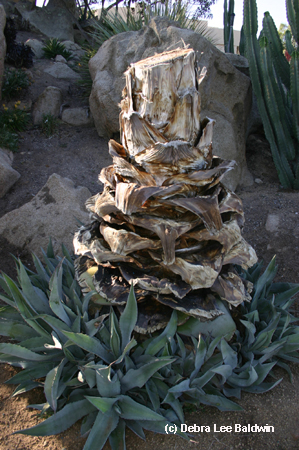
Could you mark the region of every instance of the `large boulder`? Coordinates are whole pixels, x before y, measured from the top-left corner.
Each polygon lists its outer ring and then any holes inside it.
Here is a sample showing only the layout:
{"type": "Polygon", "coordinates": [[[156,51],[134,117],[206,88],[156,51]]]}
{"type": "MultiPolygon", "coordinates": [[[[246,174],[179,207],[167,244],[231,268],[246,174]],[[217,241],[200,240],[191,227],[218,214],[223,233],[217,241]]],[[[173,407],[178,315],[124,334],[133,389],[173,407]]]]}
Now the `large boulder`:
{"type": "Polygon", "coordinates": [[[199,88],[201,96],[201,119],[208,117],[216,120],[213,141],[214,154],[226,159],[234,159],[237,163],[236,168],[227,175],[223,182],[231,189],[235,189],[238,184],[244,182],[252,182],[246,165],[245,152],[245,139],[247,120],[251,106],[251,86],[250,79],[234,67],[227,57],[201,35],[190,30],[179,28],[177,23],[164,18],[153,18],[149,25],[141,30],[122,33],[111,38],[102,45],[97,53],[90,61],[89,66],[93,84],[90,100],[90,107],[98,133],[102,137],[115,137],[119,132],[119,105],[121,98],[121,94],[125,84],[123,74],[130,64],[163,51],[181,46],[188,45],[195,50],[197,57],[199,88]]]}
{"type": "Polygon", "coordinates": [[[33,123],[36,125],[41,124],[43,119],[43,115],[50,114],[54,116],[54,117],[58,117],[60,113],[60,109],[62,101],[62,93],[60,89],[56,87],[52,86],[48,86],[39,97],[34,107],[33,114],[33,123]]]}
{"type": "Polygon", "coordinates": [[[63,2],[60,2],[60,6],[57,4],[51,7],[38,7],[31,10],[31,6],[26,3],[17,3],[15,6],[16,11],[20,14],[22,20],[28,24],[31,30],[42,34],[49,38],[56,38],[61,41],[66,40],[74,41],[74,32],[73,28],[74,18],[72,14],[67,9],[63,7],[63,2]]]}
{"type": "Polygon", "coordinates": [[[2,83],[4,72],[4,63],[6,52],[6,42],[4,34],[4,30],[6,22],[6,17],[5,10],[2,4],[0,4],[0,99],[1,101],[2,87],[2,83]]]}
{"type": "Polygon", "coordinates": [[[76,219],[84,223],[88,221],[88,214],[85,208],[85,202],[91,195],[90,191],[85,187],[75,187],[74,183],[70,179],[62,177],[56,174],[52,174],[44,186],[31,201],[21,207],[6,214],[0,220],[0,235],[4,236],[9,243],[15,246],[35,253],[41,257],[41,247],[45,249],[51,236],[55,252],[59,251],[62,243],[72,250],[72,244],[73,234],[78,224],[76,219]]]}
{"type": "Polygon", "coordinates": [[[75,81],[79,79],[80,79],[80,75],[70,68],[66,63],[62,62],[53,62],[53,64],[48,67],[43,72],[47,73],[57,79],[65,79],[75,81]]]}
{"type": "Polygon", "coordinates": [[[12,152],[5,150],[0,148],[0,198],[2,198],[11,187],[17,182],[21,175],[17,171],[12,168],[13,156],[12,152]]]}

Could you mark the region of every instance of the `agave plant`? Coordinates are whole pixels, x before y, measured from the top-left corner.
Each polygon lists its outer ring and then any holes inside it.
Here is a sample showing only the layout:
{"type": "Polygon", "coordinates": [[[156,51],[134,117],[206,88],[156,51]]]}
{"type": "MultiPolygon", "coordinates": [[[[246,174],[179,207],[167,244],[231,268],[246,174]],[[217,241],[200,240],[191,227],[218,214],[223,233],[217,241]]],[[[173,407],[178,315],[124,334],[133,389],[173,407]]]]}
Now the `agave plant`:
{"type": "MultiPolygon", "coordinates": [[[[83,450],[100,450],[108,439],[113,450],[124,444],[126,426],[144,440],[144,429],[165,434],[165,425],[185,423],[183,406],[204,404],[214,406],[222,411],[242,409],[230,397],[240,397],[242,391],[260,393],[274,388],[281,380],[264,381],[276,363],[290,372],[287,361],[298,361],[299,327],[294,324],[295,319],[289,311],[299,287],[288,283],[272,283],[276,272],[274,259],[261,276],[261,263],[247,271],[237,267],[242,276],[253,283],[253,301],[235,308],[238,330],[229,344],[223,336],[209,336],[185,337],[193,330],[188,328],[188,323],[178,327],[177,312],[173,311],[170,321],[165,329],[140,342],[134,330],[138,314],[138,308],[132,286],[125,307],[120,317],[113,309],[99,308],[96,303],[99,295],[93,292],[83,296],[75,279],[73,262],[67,250],[63,247],[64,259],[55,257],[50,243],[45,257],[45,268],[34,255],[35,272],[27,268],[17,259],[18,279],[17,283],[3,273],[0,282],[4,292],[0,297],[7,304],[0,309],[0,333],[14,341],[0,344],[0,361],[24,369],[6,382],[18,385],[13,396],[40,386],[44,389],[45,403],[30,406],[51,416],[32,428],[17,431],[22,434],[42,436],[60,433],[82,418],[81,434],[88,437],[83,450]]],[[[177,432],[183,439],[189,439],[188,434],[177,432]]]]}
{"type": "Polygon", "coordinates": [[[120,117],[122,146],[113,140],[109,141],[109,152],[113,159],[113,165],[103,169],[99,177],[104,184],[104,191],[90,198],[86,204],[94,220],[90,225],[81,227],[74,240],[75,253],[80,256],[76,263],[76,275],[82,289],[95,289],[107,302],[116,306],[121,312],[127,300],[131,282],[135,284],[135,293],[140,307],[136,330],[145,334],[166,326],[174,309],[180,312],[179,321],[184,322],[191,316],[202,321],[211,320],[224,313],[217,304],[218,298],[230,305],[236,306],[244,301],[250,301],[251,284],[243,281],[231,265],[237,263],[247,268],[256,262],[256,255],[251,246],[242,238],[243,214],[241,200],[232,192],[224,187],[220,181],[227,171],[231,170],[234,163],[212,156],[212,134],[214,121],[208,118],[200,120],[200,100],[194,66],[195,58],[193,49],[176,49],[132,64],[126,73],[126,84],[120,117]],[[93,275],[92,280],[86,284],[89,275],[93,275]]]}
{"type": "Polygon", "coordinates": [[[214,42],[207,27],[206,22],[197,20],[197,17],[192,17],[191,8],[191,2],[188,1],[184,2],[173,2],[171,5],[167,2],[164,6],[157,2],[153,5],[147,5],[137,6],[135,10],[129,8],[115,13],[116,12],[109,11],[106,15],[102,14],[100,21],[93,21],[94,30],[91,35],[95,42],[100,46],[108,39],[120,33],[130,31],[137,31],[148,25],[153,17],[165,17],[171,20],[178,22],[181,28],[187,28],[201,34],[212,42],[214,42]]]}

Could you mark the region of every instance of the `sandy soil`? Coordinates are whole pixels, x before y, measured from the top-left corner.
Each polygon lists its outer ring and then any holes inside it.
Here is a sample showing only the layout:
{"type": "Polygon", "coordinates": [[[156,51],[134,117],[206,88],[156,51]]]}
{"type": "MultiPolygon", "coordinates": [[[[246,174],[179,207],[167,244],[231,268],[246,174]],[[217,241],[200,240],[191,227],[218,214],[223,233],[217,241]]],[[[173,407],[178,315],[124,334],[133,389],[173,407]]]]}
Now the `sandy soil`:
{"type": "MultiPolygon", "coordinates": [[[[283,377],[283,381],[272,391],[263,395],[243,394],[240,404],[244,408],[244,412],[228,413],[222,412],[210,407],[201,407],[194,412],[185,414],[188,425],[199,425],[210,426],[211,430],[195,434],[195,442],[188,443],[175,436],[146,433],[147,439],[145,443],[136,436],[129,432],[127,436],[127,450],[182,449],[273,449],[286,450],[299,448],[299,367],[292,366],[294,380],[292,384],[287,374],[279,369],[274,370],[275,377],[279,378],[283,377]],[[274,425],[275,433],[234,432],[235,424],[274,425]],[[218,431],[220,426],[232,426],[232,432],[214,432],[214,423],[218,431]]],[[[281,190],[272,160],[269,145],[262,134],[249,136],[247,148],[248,167],[255,179],[260,180],[250,187],[236,190],[243,201],[246,221],[243,235],[256,250],[259,258],[264,260],[266,265],[275,254],[279,268],[276,280],[294,282],[299,282],[299,221],[299,192],[281,190]],[[277,227],[269,232],[269,215],[276,216],[277,227]]],[[[111,163],[106,141],[98,137],[95,128],[77,128],[60,123],[54,136],[47,138],[39,128],[32,125],[21,135],[19,151],[15,155],[13,167],[20,172],[21,177],[17,184],[0,200],[0,216],[24,204],[32,199],[46,182],[49,176],[55,172],[62,176],[71,178],[76,184],[88,187],[93,194],[102,189],[97,183],[97,176],[101,168],[111,163]]],[[[3,383],[18,371],[8,365],[0,365],[0,450],[39,450],[43,448],[50,450],[82,450],[85,440],[80,437],[80,428],[79,423],[60,435],[41,438],[21,435],[11,435],[14,431],[32,426],[42,420],[35,411],[27,408],[29,404],[43,402],[43,393],[40,388],[16,397],[11,397],[14,387],[3,383]]],[[[49,76],[44,76],[42,71],[45,61],[40,61],[30,70],[35,81],[24,95],[24,100],[30,98],[35,101],[44,88],[51,85],[60,87],[63,91],[64,101],[72,106],[87,105],[87,100],[82,100],[79,87],[71,83],[59,81],[49,76]]],[[[8,245],[4,238],[0,236],[0,269],[15,277],[14,264],[10,254],[18,255],[26,262],[30,257],[22,250],[8,245]]]]}

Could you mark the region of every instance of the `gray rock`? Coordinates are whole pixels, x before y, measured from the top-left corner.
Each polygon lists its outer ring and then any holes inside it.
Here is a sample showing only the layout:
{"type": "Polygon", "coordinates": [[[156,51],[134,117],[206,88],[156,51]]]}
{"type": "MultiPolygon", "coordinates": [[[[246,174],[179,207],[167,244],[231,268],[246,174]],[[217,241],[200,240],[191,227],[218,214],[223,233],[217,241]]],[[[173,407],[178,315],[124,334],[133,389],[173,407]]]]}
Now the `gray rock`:
{"type": "Polygon", "coordinates": [[[55,60],[55,62],[60,62],[66,64],[67,62],[67,60],[61,55],[56,55],[55,60]]]}
{"type": "Polygon", "coordinates": [[[55,62],[49,67],[45,69],[44,68],[44,72],[49,74],[55,78],[59,79],[63,79],[76,80],[80,78],[80,75],[71,69],[67,64],[60,62],[55,62]]]}
{"type": "Polygon", "coordinates": [[[44,56],[44,50],[43,52],[44,43],[37,39],[29,39],[24,43],[32,49],[35,55],[36,59],[42,59],[44,56]]]}
{"type": "Polygon", "coordinates": [[[62,94],[60,89],[56,87],[50,86],[49,85],[39,97],[34,107],[33,114],[33,121],[34,125],[42,123],[42,118],[44,114],[50,114],[56,117],[58,117],[60,113],[60,108],[62,101],[62,94]]]}
{"type": "Polygon", "coordinates": [[[237,69],[243,73],[248,76],[250,76],[249,69],[248,59],[243,56],[231,53],[225,53],[226,56],[229,60],[237,69]]]}
{"type": "Polygon", "coordinates": [[[93,118],[91,114],[90,113],[89,108],[78,107],[76,108],[69,108],[65,109],[62,113],[62,120],[67,123],[74,126],[93,126],[94,124],[93,118]]]}
{"type": "Polygon", "coordinates": [[[279,215],[273,214],[268,214],[265,226],[266,230],[272,233],[277,232],[279,228],[280,220],[280,219],[279,215]]]}
{"type": "Polygon", "coordinates": [[[75,217],[84,223],[88,221],[88,215],[85,208],[85,202],[91,195],[90,191],[84,187],[75,187],[74,183],[70,179],[62,177],[56,174],[52,174],[45,185],[32,200],[21,207],[6,214],[0,220],[0,233],[12,244],[27,250],[41,256],[41,247],[45,249],[51,236],[55,252],[59,250],[63,242],[71,251],[73,235],[78,225],[75,217]]]}
{"type": "Polygon", "coordinates": [[[17,181],[21,175],[17,171],[12,168],[13,156],[12,152],[0,148],[0,198],[2,198],[6,193],[17,181]]]}
{"type": "Polygon", "coordinates": [[[202,119],[206,116],[216,120],[213,141],[214,154],[227,158],[233,159],[237,162],[236,169],[230,172],[224,179],[224,184],[234,190],[248,172],[246,164],[245,151],[245,136],[248,115],[251,107],[251,90],[250,79],[234,67],[226,56],[199,34],[187,29],[179,29],[177,23],[163,18],[153,18],[148,27],[138,31],[122,33],[106,41],[89,63],[90,72],[93,80],[93,85],[90,97],[90,107],[99,136],[112,137],[119,133],[119,104],[124,83],[123,73],[131,63],[164,51],[168,49],[173,49],[186,44],[195,50],[199,69],[199,78],[205,73],[199,85],[199,90],[201,95],[202,119]]]}
{"type": "Polygon", "coordinates": [[[6,41],[4,35],[4,30],[6,22],[6,16],[4,7],[0,3],[0,99],[1,101],[2,93],[2,83],[4,72],[4,63],[6,52],[6,41]]]}
{"type": "Polygon", "coordinates": [[[71,52],[73,58],[76,59],[80,59],[85,53],[85,51],[77,44],[73,42],[68,40],[69,41],[63,41],[62,43],[67,51],[71,52]]]}
{"type": "Polygon", "coordinates": [[[21,16],[24,22],[28,24],[31,30],[42,34],[49,38],[56,38],[60,40],[74,40],[73,23],[74,21],[70,14],[62,7],[50,8],[46,7],[30,10],[30,4],[21,2],[15,4],[15,8],[21,16]]]}

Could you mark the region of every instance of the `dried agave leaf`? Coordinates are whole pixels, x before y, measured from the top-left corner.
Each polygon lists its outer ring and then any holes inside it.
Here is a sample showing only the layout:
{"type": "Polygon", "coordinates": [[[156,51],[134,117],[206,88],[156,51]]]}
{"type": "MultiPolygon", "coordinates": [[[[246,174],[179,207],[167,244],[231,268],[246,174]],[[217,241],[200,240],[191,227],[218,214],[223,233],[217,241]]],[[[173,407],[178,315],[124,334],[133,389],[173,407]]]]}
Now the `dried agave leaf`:
{"type": "Polygon", "coordinates": [[[131,257],[115,253],[115,252],[107,250],[107,249],[103,244],[106,242],[102,239],[96,239],[98,240],[93,240],[88,250],[92,255],[97,263],[98,264],[104,263],[107,262],[123,262],[134,263],[138,266],[141,264],[133,258],[131,257]]]}
{"type": "Polygon", "coordinates": [[[131,214],[134,212],[138,211],[148,198],[157,193],[161,191],[160,187],[141,186],[135,183],[118,183],[116,189],[115,197],[116,207],[120,210],[125,214],[131,214]]]}
{"type": "Polygon", "coordinates": [[[102,169],[98,178],[100,182],[102,182],[106,187],[106,185],[110,187],[110,188],[114,190],[116,187],[116,181],[115,177],[116,171],[114,166],[112,165],[102,169]]]}
{"type": "Polygon", "coordinates": [[[219,202],[219,209],[221,214],[229,212],[237,213],[240,217],[241,219],[244,215],[243,208],[241,199],[234,193],[232,192],[227,188],[223,187],[223,193],[224,195],[223,199],[219,202]]]}
{"type": "Polygon", "coordinates": [[[160,132],[144,119],[140,117],[138,113],[131,111],[128,113],[121,112],[120,119],[122,142],[123,145],[127,150],[130,156],[135,156],[146,148],[151,146],[158,142],[167,142],[167,139],[160,132]]]}
{"type": "Polygon", "coordinates": [[[175,309],[184,313],[200,319],[208,320],[212,320],[217,317],[223,314],[223,313],[217,306],[214,296],[205,292],[201,290],[201,291],[194,292],[190,293],[185,297],[182,300],[164,295],[159,295],[158,301],[171,308],[175,309]]]}
{"type": "Polygon", "coordinates": [[[218,205],[218,197],[221,187],[215,191],[213,195],[200,196],[189,198],[181,198],[167,201],[173,204],[184,208],[199,216],[203,221],[206,227],[211,234],[214,234],[221,229],[222,225],[222,221],[218,205]]]}
{"type": "Polygon", "coordinates": [[[151,216],[144,215],[140,216],[133,215],[131,216],[127,216],[126,218],[128,222],[143,228],[147,228],[152,231],[156,233],[159,237],[161,241],[164,254],[163,260],[164,264],[169,265],[173,264],[175,257],[175,242],[178,237],[182,234],[184,234],[198,224],[198,221],[190,222],[182,222],[178,223],[172,220],[162,219],[161,218],[157,219],[151,216]]]}
{"type": "Polygon", "coordinates": [[[141,185],[150,186],[156,186],[156,183],[153,177],[145,172],[140,170],[130,163],[124,159],[119,157],[114,157],[113,160],[116,173],[128,178],[141,185]]]}
{"type": "Polygon", "coordinates": [[[176,297],[181,299],[187,295],[191,290],[191,286],[181,280],[174,282],[166,278],[160,279],[154,276],[147,274],[142,271],[134,269],[134,270],[128,266],[121,265],[120,270],[122,274],[129,284],[133,281],[134,286],[137,285],[141,288],[152,292],[156,292],[160,294],[174,294],[176,297]]]}
{"type": "Polygon", "coordinates": [[[153,297],[148,296],[146,301],[138,304],[138,316],[136,324],[134,330],[139,333],[144,334],[152,333],[161,329],[165,328],[169,322],[172,314],[172,309],[160,303],[153,297]]]}
{"type": "Polygon", "coordinates": [[[207,118],[201,123],[201,125],[202,133],[198,143],[197,143],[196,147],[201,150],[207,162],[209,167],[213,159],[212,150],[212,144],[213,128],[215,124],[215,121],[211,119],[207,118]]]}
{"type": "Polygon", "coordinates": [[[176,99],[173,115],[169,119],[167,126],[163,130],[163,134],[170,140],[175,140],[180,139],[185,141],[189,141],[193,146],[195,143],[200,130],[200,114],[201,110],[200,105],[200,93],[194,88],[192,88],[176,99]]]}
{"type": "Polygon", "coordinates": [[[247,243],[243,237],[241,237],[240,241],[234,246],[230,250],[230,251],[225,254],[223,262],[224,265],[229,264],[234,264],[241,265],[245,270],[254,265],[258,261],[256,253],[254,249],[247,243]]]}
{"type": "MultiPolygon", "coordinates": [[[[193,290],[207,288],[211,287],[214,283],[222,267],[222,261],[223,257],[218,252],[214,258],[202,258],[198,255],[197,261],[188,261],[182,258],[178,257],[175,258],[175,262],[171,265],[167,265],[167,268],[176,274],[180,275],[181,278],[192,287],[193,290]]],[[[163,267],[164,263],[158,255],[149,250],[149,253],[154,260],[159,262],[163,267]]]]}
{"type": "Polygon", "coordinates": [[[223,253],[226,254],[234,246],[240,241],[241,237],[241,233],[240,228],[236,220],[233,219],[228,222],[224,223],[221,229],[214,233],[213,235],[206,229],[193,230],[187,233],[187,237],[194,239],[200,242],[205,241],[214,240],[219,242],[223,247],[223,253]]]}
{"type": "Polygon", "coordinates": [[[114,140],[112,139],[110,139],[108,143],[109,151],[109,153],[113,158],[114,156],[119,157],[126,158],[129,156],[125,148],[120,144],[114,140]]]}
{"type": "Polygon", "coordinates": [[[244,301],[251,301],[251,297],[246,289],[242,280],[237,274],[230,271],[226,272],[228,273],[224,273],[219,276],[212,287],[212,290],[218,294],[222,300],[226,301],[231,305],[236,307],[244,301]]]}
{"type": "Polygon", "coordinates": [[[100,217],[103,217],[109,214],[119,211],[115,204],[115,199],[110,190],[106,188],[101,194],[97,194],[91,197],[87,200],[85,204],[87,209],[91,212],[96,214],[100,217]]]}
{"type": "MultiPolygon", "coordinates": [[[[157,176],[166,178],[174,174],[185,173],[191,170],[205,169],[207,165],[203,153],[186,141],[173,140],[167,143],[158,143],[140,153],[135,157],[135,161],[139,164],[156,179],[157,176]]],[[[163,181],[156,184],[162,184],[164,180],[163,181]]]]}
{"type": "Polygon", "coordinates": [[[145,249],[156,249],[161,247],[161,242],[141,237],[137,234],[123,229],[119,230],[111,227],[106,224],[102,223],[100,229],[101,232],[105,240],[110,246],[112,252],[121,255],[127,255],[135,251],[145,249]]]}
{"type": "MultiPolygon", "coordinates": [[[[177,184],[184,183],[193,185],[200,186],[210,185],[209,188],[219,183],[219,182],[228,171],[232,170],[235,163],[234,161],[224,161],[220,160],[223,161],[217,166],[207,170],[194,171],[189,173],[175,175],[168,179],[166,179],[162,185],[167,186],[173,184],[177,184]]],[[[218,163],[221,158],[213,158],[213,163],[218,163]]]]}

